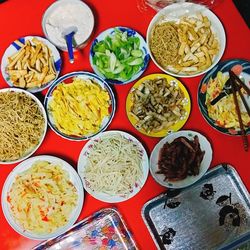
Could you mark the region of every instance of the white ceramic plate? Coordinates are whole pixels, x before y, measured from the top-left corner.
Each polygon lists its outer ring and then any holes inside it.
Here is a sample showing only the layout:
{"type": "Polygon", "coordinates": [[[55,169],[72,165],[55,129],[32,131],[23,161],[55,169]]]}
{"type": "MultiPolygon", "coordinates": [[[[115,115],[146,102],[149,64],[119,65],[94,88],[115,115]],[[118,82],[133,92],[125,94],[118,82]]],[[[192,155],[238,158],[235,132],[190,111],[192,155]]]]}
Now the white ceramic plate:
{"type": "Polygon", "coordinates": [[[147,31],[147,43],[149,47],[149,53],[151,58],[157,66],[159,68],[166,73],[178,77],[192,77],[197,76],[203,74],[211,69],[218,63],[224,52],[226,44],[226,37],[224,29],[222,24],[216,15],[206,7],[202,5],[186,2],[178,3],[172,4],[166,7],[161,10],[154,16],[149,25],[147,31]],[[198,11],[205,16],[207,16],[211,23],[211,29],[216,35],[218,39],[220,47],[219,51],[215,57],[211,66],[204,70],[190,75],[182,73],[175,73],[171,71],[165,69],[158,64],[151,52],[149,44],[149,40],[151,32],[156,23],[163,20],[170,21],[178,21],[181,17],[185,15],[190,16],[195,15],[198,11]]]}
{"type": "Polygon", "coordinates": [[[90,53],[89,58],[91,66],[95,73],[99,75],[101,77],[107,82],[113,84],[119,84],[121,85],[129,83],[135,80],[141,76],[146,69],[148,65],[150,57],[149,54],[148,50],[147,45],[144,38],[136,31],[130,28],[126,27],[117,26],[117,27],[110,28],[104,31],[97,36],[92,43],[90,50],[90,53]],[[95,54],[94,50],[94,46],[99,42],[104,40],[108,36],[112,37],[115,33],[115,29],[119,29],[122,32],[127,32],[129,38],[130,37],[137,37],[140,41],[140,48],[143,52],[143,61],[144,59],[143,66],[133,75],[132,75],[130,79],[126,80],[118,78],[114,79],[106,78],[100,71],[93,61],[93,58],[95,54]]]}
{"type": "MultiPolygon", "coordinates": [[[[45,89],[51,85],[57,78],[59,75],[61,68],[62,61],[59,53],[55,46],[46,39],[42,37],[36,36],[27,36],[25,37],[19,38],[18,41],[24,44],[27,40],[31,41],[34,38],[36,38],[48,46],[52,53],[54,61],[54,68],[56,72],[56,76],[55,79],[47,83],[40,87],[28,88],[27,90],[30,92],[34,93],[39,92],[45,89]]],[[[10,79],[9,75],[6,71],[6,70],[8,63],[8,58],[18,51],[21,47],[13,41],[5,51],[5,52],[2,58],[1,66],[1,70],[3,77],[7,83],[10,87],[13,87],[13,83],[10,79]]]]}
{"type": "Polygon", "coordinates": [[[182,130],[184,131],[180,131],[170,134],[161,140],[154,148],[151,154],[150,159],[150,170],[151,174],[153,177],[160,185],[171,188],[183,188],[188,186],[196,182],[197,181],[205,174],[209,167],[212,160],[212,149],[210,144],[208,140],[201,134],[197,132],[188,130],[182,130]],[[166,142],[170,143],[175,139],[182,136],[187,138],[191,140],[193,140],[193,139],[196,134],[198,136],[200,145],[201,151],[205,151],[205,153],[202,162],[201,162],[199,174],[195,176],[188,176],[184,180],[176,181],[167,181],[169,180],[164,181],[165,176],[162,174],[156,174],[157,170],[158,172],[158,168],[159,154],[161,149],[166,142]]]}
{"type": "Polygon", "coordinates": [[[126,132],[115,130],[112,131],[107,131],[93,138],[85,144],[80,154],[78,162],[78,172],[83,182],[84,189],[91,195],[95,198],[102,201],[110,203],[115,203],[125,201],[131,198],[137,194],[141,189],[144,185],[147,179],[149,170],[149,166],[148,157],[146,151],[143,146],[136,138],[126,132]],[[133,192],[132,192],[126,197],[117,196],[113,196],[103,193],[97,193],[90,189],[86,183],[86,180],[84,176],[84,170],[87,163],[87,158],[90,151],[94,143],[98,142],[99,139],[104,136],[111,136],[114,134],[119,134],[124,137],[136,143],[139,147],[143,155],[142,156],[142,162],[143,176],[140,181],[140,185],[134,186],[133,188],[133,192]]]}
{"type": "Polygon", "coordinates": [[[41,135],[41,137],[38,144],[27,153],[20,158],[16,160],[12,161],[1,161],[0,159],[0,164],[13,164],[19,162],[28,158],[29,157],[39,148],[43,141],[45,137],[47,129],[47,118],[45,110],[43,106],[36,96],[29,92],[25,90],[17,88],[3,88],[5,89],[1,89],[0,92],[6,92],[11,91],[19,93],[24,93],[28,96],[32,98],[37,104],[41,111],[43,115],[44,121],[44,131],[41,135]]]}
{"type": "Polygon", "coordinates": [[[74,168],[69,164],[65,161],[57,157],[46,155],[42,155],[40,156],[36,156],[28,159],[24,161],[14,168],[7,178],[5,182],[3,187],[1,201],[3,212],[7,221],[14,230],[20,234],[28,238],[36,240],[44,240],[55,237],[67,231],[75,222],[79,216],[82,209],[84,197],[84,193],[82,183],[80,178],[74,168]],[[68,172],[71,181],[77,190],[78,196],[78,200],[77,205],[73,211],[72,210],[71,216],[68,222],[64,227],[58,228],[55,232],[48,234],[39,234],[33,233],[29,231],[24,230],[14,219],[11,214],[9,204],[7,201],[7,196],[10,189],[14,181],[16,176],[21,173],[30,168],[31,168],[32,164],[39,160],[46,161],[61,164],[62,169],[68,172]]]}

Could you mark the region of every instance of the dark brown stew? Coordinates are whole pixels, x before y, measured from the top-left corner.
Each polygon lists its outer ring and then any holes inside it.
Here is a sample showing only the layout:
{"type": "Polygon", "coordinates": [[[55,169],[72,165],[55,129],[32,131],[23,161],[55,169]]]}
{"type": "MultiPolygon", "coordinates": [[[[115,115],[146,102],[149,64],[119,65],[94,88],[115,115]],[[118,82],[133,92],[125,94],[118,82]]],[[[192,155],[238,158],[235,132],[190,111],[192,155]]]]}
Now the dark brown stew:
{"type": "Polygon", "coordinates": [[[204,156],[205,152],[201,150],[198,136],[195,136],[193,140],[189,140],[189,139],[185,137],[181,137],[177,138],[171,143],[165,143],[160,151],[159,156],[158,166],[159,170],[155,173],[159,174],[163,174],[166,178],[163,180],[176,181],[182,180],[189,176],[194,176],[199,174],[201,162],[204,156]]]}

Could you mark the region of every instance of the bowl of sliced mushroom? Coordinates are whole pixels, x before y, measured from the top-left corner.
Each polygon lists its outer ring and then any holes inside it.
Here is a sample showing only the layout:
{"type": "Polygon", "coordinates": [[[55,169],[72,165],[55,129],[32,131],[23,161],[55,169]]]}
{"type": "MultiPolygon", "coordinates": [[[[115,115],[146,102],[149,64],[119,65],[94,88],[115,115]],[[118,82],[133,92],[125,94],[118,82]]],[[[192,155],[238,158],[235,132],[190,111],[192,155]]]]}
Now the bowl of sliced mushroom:
{"type": "Polygon", "coordinates": [[[142,78],[138,81],[135,84],[131,89],[127,97],[126,106],[127,115],[132,125],[140,132],[146,135],[154,137],[163,137],[172,132],[177,131],[184,125],[188,118],[190,113],[191,107],[190,97],[186,89],[180,81],[173,77],[165,74],[152,74],[142,78]]]}

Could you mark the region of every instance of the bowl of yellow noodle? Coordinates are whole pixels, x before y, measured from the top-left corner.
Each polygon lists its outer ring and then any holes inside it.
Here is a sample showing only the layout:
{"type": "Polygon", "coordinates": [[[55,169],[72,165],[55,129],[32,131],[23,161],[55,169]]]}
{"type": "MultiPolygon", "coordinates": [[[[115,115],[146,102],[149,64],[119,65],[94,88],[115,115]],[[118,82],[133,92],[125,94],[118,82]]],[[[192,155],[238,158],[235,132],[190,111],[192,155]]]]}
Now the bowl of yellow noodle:
{"type": "Polygon", "coordinates": [[[47,127],[47,117],[43,106],[39,100],[31,93],[22,89],[11,88],[0,89],[0,164],[12,164],[24,160],[34,153],[40,146],[45,136],[47,127]]]}
{"type": "Polygon", "coordinates": [[[168,74],[179,77],[191,77],[200,75],[206,72],[215,66],[223,55],[226,42],[225,31],[220,21],[216,15],[206,7],[202,5],[186,2],[182,3],[177,3],[167,6],[158,12],[153,18],[148,26],[147,35],[147,41],[150,56],[154,63],[163,71],[168,74]]]}

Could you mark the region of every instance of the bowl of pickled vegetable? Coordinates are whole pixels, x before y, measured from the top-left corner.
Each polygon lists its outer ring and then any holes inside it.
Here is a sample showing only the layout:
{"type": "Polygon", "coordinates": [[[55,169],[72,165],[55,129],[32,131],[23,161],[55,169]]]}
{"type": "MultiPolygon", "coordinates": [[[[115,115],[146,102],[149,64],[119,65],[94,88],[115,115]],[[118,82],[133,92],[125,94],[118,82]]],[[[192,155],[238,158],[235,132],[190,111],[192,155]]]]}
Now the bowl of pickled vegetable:
{"type": "Polygon", "coordinates": [[[99,75],[109,83],[120,84],[125,84],[133,81],[137,79],[145,70],[148,64],[149,60],[149,55],[146,43],[144,39],[139,33],[132,29],[125,27],[113,27],[115,28],[110,28],[104,31],[96,37],[91,46],[90,53],[90,63],[95,73],[99,75]]]}

